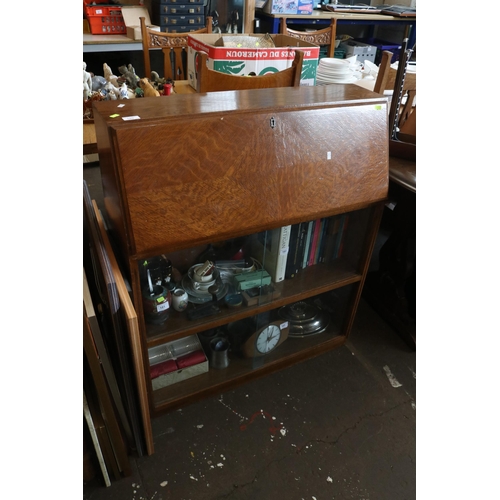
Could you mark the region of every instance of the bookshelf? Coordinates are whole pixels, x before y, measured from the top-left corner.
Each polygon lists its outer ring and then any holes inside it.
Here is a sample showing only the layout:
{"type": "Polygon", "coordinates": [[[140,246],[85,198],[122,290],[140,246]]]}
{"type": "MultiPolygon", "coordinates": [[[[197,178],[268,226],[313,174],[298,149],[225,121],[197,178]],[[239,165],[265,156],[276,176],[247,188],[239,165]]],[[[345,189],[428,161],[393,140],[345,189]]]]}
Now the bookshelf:
{"type": "Polygon", "coordinates": [[[97,102],[94,113],[104,195],[104,216],[124,274],[131,283],[132,298],[138,319],[143,356],[140,360],[146,381],[150,413],[153,417],[342,346],[349,336],[361,294],[388,189],[388,151],[387,98],[353,85],[268,89],[171,96],[167,98],[130,100],[120,111],[113,102],[97,102]],[[234,276],[262,270],[262,260],[256,257],[251,244],[260,233],[265,240],[287,225],[290,230],[286,261],[291,258],[304,262],[304,249],[299,257],[293,243],[292,228],[308,227],[310,221],[320,221],[316,245],[316,262],[296,270],[293,276],[261,287],[239,290],[234,276]],[[197,336],[209,363],[205,371],[165,387],[153,390],[148,351],[197,336]],[[161,324],[152,324],[145,319],[143,293],[147,285],[143,263],[162,256],[169,261],[169,280],[190,293],[187,309],[180,311],[170,308],[168,318],[161,324]],[[242,356],[262,329],[273,322],[288,334],[266,355],[242,356]],[[229,342],[228,365],[223,370],[212,367],[211,337],[225,338],[229,342]],[[314,326],[314,317],[307,316],[306,328],[314,328],[302,334],[297,305],[306,303],[308,310],[321,311],[322,323],[314,326]],[[193,273],[206,262],[215,264],[206,276],[215,282],[215,288],[206,287],[193,273]],[[230,295],[240,296],[252,294],[252,301],[226,300],[230,295]]]}

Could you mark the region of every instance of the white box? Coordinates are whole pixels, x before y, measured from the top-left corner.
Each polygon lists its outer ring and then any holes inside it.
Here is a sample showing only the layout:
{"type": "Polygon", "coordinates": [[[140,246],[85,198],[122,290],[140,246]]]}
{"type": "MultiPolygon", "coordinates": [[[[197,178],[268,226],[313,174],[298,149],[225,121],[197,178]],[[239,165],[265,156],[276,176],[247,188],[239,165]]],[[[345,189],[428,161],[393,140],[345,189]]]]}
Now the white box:
{"type": "Polygon", "coordinates": [[[304,56],[301,77],[301,85],[315,85],[320,46],[285,35],[277,34],[271,34],[275,47],[258,48],[234,47],[224,46],[224,38],[229,36],[231,40],[240,38],[244,40],[249,38],[258,40],[264,38],[263,34],[236,35],[212,34],[188,35],[188,79],[191,86],[196,90],[197,84],[195,65],[196,53],[201,50],[208,54],[208,67],[214,70],[235,75],[247,75],[254,71],[257,75],[285,70],[291,66],[295,56],[295,47],[301,48],[304,52],[304,56]]]}
{"type": "Polygon", "coordinates": [[[377,47],[360,42],[350,39],[344,42],[341,42],[339,48],[346,51],[345,58],[351,57],[355,55],[357,56],[357,61],[363,64],[365,60],[375,63],[375,59],[377,52],[377,47]]]}
{"type": "Polygon", "coordinates": [[[135,40],[142,40],[142,36],[140,22],[140,17],[144,17],[147,28],[160,32],[161,31],[160,26],[152,25],[148,11],[145,7],[137,6],[122,6],[121,9],[127,32],[126,33],[128,38],[135,40]]]}

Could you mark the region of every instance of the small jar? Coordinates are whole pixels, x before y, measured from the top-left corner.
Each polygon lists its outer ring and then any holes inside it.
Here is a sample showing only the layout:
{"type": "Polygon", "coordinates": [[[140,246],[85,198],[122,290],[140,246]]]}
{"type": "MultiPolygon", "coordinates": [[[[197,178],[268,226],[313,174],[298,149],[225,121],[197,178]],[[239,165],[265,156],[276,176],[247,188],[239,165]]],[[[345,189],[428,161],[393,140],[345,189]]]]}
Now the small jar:
{"type": "Polygon", "coordinates": [[[172,305],[175,310],[181,312],[187,308],[188,304],[188,295],[186,291],[181,288],[178,288],[173,291],[172,296],[172,305]]]}
{"type": "Polygon", "coordinates": [[[149,287],[145,287],[142,292],[142,296],[144,315],[146,321],[153,324],[163,324],[168,319],[171,300],[171,293],[164,287],[160,285],[153,285],[153,289],[152,293],[149,287]]]}

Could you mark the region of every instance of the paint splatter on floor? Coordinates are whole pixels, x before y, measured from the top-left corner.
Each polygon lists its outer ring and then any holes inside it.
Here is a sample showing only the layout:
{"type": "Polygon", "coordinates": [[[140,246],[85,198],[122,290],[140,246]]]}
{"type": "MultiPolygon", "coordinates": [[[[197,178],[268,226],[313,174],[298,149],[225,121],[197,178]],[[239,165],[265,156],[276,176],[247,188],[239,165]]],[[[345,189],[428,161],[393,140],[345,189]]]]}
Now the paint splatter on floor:
{"type": "Polygon", "coordinates": [[[390,369],[386,364],[383,368],[386,373],[387,377],[388,377],[389,381],[394,388],[400,387],[403,385],[395,378],[390,369]]]}

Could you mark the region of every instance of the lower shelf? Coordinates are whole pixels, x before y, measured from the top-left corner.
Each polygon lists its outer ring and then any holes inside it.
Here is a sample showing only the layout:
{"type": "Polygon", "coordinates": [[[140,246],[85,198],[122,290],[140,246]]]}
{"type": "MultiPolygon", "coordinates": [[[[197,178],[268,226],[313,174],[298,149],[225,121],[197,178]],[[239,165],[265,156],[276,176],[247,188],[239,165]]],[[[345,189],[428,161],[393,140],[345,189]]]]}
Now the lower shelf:
{"type": "Polygon", "coordinates": [[[153,412],[157,415],[173,410],[200,399],[218,394],[255,379],[269,374],[339,347],[346,341],[346,336],[342,334],[343,330],[342,322],[344,315],[338,313],[344,308],[351,295],[347,290],[335,290],[311,299],[330,312],[330,323],[327,329],[321,333],[298,338],[290,337],[277,348],[275,352],[264,356],[247,359],[242,357],[237,352],[229,352],[229,365],[222,369],[211,368],[206,372],[175,384],[152,391],[152,398],[154,407],[153,412]],[[334,307],[329,306],[333,299],[334,307]]]}

